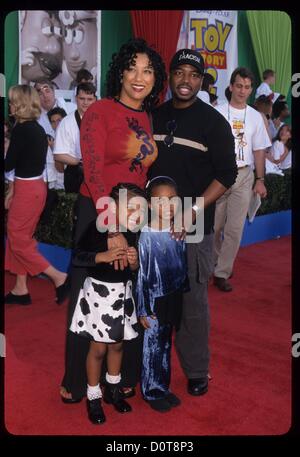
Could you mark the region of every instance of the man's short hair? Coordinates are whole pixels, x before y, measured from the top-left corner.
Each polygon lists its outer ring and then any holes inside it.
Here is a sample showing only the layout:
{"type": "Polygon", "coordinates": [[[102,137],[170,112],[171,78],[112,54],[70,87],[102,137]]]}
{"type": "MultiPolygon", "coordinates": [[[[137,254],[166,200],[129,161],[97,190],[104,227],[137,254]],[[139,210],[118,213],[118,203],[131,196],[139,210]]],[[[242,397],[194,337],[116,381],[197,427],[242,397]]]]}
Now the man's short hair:
{"type": "Polygon", "coordinates": [[[262,77],[263,75],[263,80],[265,80],[275,75],[275,71],[271,69],[268,69],[264,71],[262,77]]]}
{"type": "Polygon", "coordinates": [[[80,91],[82,91],[88,94],[92,94],[92,95],[96,96],[96,87],[91,83],[81,83],[77,86],[76,91],[76,96],[78,95],[80,91]]]}
{"type": "Polygon", "coordinates": [[[45,78],[39,78],[39,79],[35,81],[34,88],[36,88],[37,84],[42,85],[48,85],[50,89],[51,88],[54,92],[55,87],[53,83],[49,79],[45,78]]]}
{"type": "Polygon", "coordinates": [[[251,84],[253,87],[255,80],[254,75],[251,70],[245,67],[237,67],[233,72],[230,79],[230,84],[233,85],[237,76],[239,76],[242,78],[247,78],[251,80],[251,84]]]}
{"type": "Polygon", "coordinates": [[[277,101],[273,104],[272,111],[272,117],[274,118],[278,118],[282,112],[283,111],[289,108],[286,102],[282,101],[277,101]]]}
{"type": "Polygon", "coordinates": [[[67,113],[66,112],[63,108],[59,107],[54,107],[56,108],[51,109],[47,114],[49,121],[51,121],[51,117],[54,115],[59,115],[63,118],[66,117],[67,113]]]}
{"type": "Polygon", "coordinates": [[[81,79],[89,80],[93,80],[93,76],[91,72],[86,69],[82,69],[78,71],[76,77],[76,82],[79,83],[83,80],[81,79]]]}

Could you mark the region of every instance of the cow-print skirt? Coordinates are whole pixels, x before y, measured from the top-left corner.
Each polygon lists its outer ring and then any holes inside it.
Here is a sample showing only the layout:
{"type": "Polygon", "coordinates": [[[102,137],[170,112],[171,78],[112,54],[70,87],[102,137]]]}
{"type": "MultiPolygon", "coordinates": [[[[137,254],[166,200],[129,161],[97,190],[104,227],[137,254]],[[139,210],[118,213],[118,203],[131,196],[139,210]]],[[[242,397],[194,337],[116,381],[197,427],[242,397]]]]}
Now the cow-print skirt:
{"type": "Polygon", "coordinates": [[[110,343],[133,339],[139,335],[134,328],[137,321],[136,312],[132,294],[132,283],[129,279],[125,284],[124,282],[114,283],[103,282],[89,277],[87,277],[79,294],[72,320],[70,330],[75,333],[89,338],[97,342],[110,343]]]}

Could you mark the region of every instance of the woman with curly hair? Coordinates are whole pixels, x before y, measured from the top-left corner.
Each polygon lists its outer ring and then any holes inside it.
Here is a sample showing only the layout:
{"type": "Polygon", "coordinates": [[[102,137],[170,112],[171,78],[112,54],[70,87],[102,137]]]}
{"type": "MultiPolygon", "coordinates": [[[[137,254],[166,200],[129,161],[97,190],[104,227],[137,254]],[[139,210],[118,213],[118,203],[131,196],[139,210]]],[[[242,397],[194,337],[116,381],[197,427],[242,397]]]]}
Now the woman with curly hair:
{"type": "MultiPolygon", "coordinates": [[[[75,247],[83,232],[100,211],[96,209],[98,200],[109,195],[113,187],[121,181],[131,183],[143,188],[146,182],[148,169],[157,157],[157,148],[152,136],[149,114],[158,102],[160,93],[163,89],[166,79],[165,66],[159,54],[147,44],[145,40],[138,38],[130,40],[121,47],[118,53],[114,54],[107,73],[106,90],[107,97],[94,103],[87,111],[82,120],[80,131],[84,178],[78,199],[76,228],[75,233],[75,247]]],[[[69,331],[67,337],[65,374],[60,391],[64,403],[73,403],[81,400],[86,393],[86,381],[85,368],[86,358],[89,348],[89,341],[69,331]]],[[[124,352],[122,372],[122,387],[134,387],[137,381],[138,363],[137,351],[142,350],[138,338],[124,345],[124,352]]],[[[69,328],[80,291],[87,274],[84,264],[73,267],[71,277],[71,291],[68,321],[69,328]]],[[[115,233],[108,236],[108,248],[128,248],[127,241],[122,233],[115,233]]],[[[128,266],[127,253],[114,263],[114,268],[122,270],[128,266]]],[[[132,396],[135,391],[131,390],[126,396],[132,396]]]]}

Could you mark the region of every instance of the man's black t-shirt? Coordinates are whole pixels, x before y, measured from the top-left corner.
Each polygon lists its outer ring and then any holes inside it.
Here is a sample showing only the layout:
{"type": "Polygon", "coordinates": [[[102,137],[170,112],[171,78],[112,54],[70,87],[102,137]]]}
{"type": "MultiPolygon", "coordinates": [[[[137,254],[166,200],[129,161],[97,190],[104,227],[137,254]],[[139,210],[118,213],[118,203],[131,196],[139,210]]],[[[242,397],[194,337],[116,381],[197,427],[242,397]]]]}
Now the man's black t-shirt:
{"type": "MultiPolygon", "coordinates": [[[[229,124],[223,116],[212,107],[198,99],[190,107],[182,109],[174,108],[171,99],[153,111],[153,130],[158,149],[158,157],[149,170],[148,175],[150,179],[162,175],[170,176],[177,183],[180,197],[190,197],[194,199],[202,194],[211,183],[215,179],[228,188],[234,184],[237,174],[237,169],[235,156],[234,139],[229,124]],[[168,146],[164,143],[170,144],[174,138],[174,143],[168,146]]],[[[205,209],[204,218],[205,235],[212,232],[214,220],[215,203],[205,209]]]]}

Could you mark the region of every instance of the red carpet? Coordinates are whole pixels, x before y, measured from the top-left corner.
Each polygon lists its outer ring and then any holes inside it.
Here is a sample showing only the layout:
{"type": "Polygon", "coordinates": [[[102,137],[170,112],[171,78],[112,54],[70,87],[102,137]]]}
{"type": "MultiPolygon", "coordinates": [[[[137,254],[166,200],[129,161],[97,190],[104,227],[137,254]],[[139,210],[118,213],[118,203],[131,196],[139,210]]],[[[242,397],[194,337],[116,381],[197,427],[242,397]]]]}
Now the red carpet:
{"type": "MultiPolygon", "coordinates": [[[[290,355],[291,315],[291,237],[280,238],[240,249],[232,280],[234,291],[230,293],[221,293],[212,284],[209,289],[211,308],[211,380],[208,393],[202,397],[192,397],[186,393],[186,381],[173,350],[172,390],[182,399],[182,405],[165,414],[156,413],[141,399],[140,394],[130,400],[134,412],[122,416],[114,411],[111,405],[105,405],[107,422],[100,426],[91,425],[86,416],[85,402],[73,405],[65,405],[60,400],[58,389],[63,373],[63,362],[65,331],[66,304],[59,307],[54,302],[54,288],[48,280],[34,278],[29,285],[33,301],[31,306],[6,305],[6,323],[7,353],[5,367],[5,424],[10,433],[20,435],[223,435],[264,435],[283,434],[289,430],[291,418],[291,359],[290,355]]],[[[6,275],[6,291],[13,285],[13,276],[6,275]]]]}

